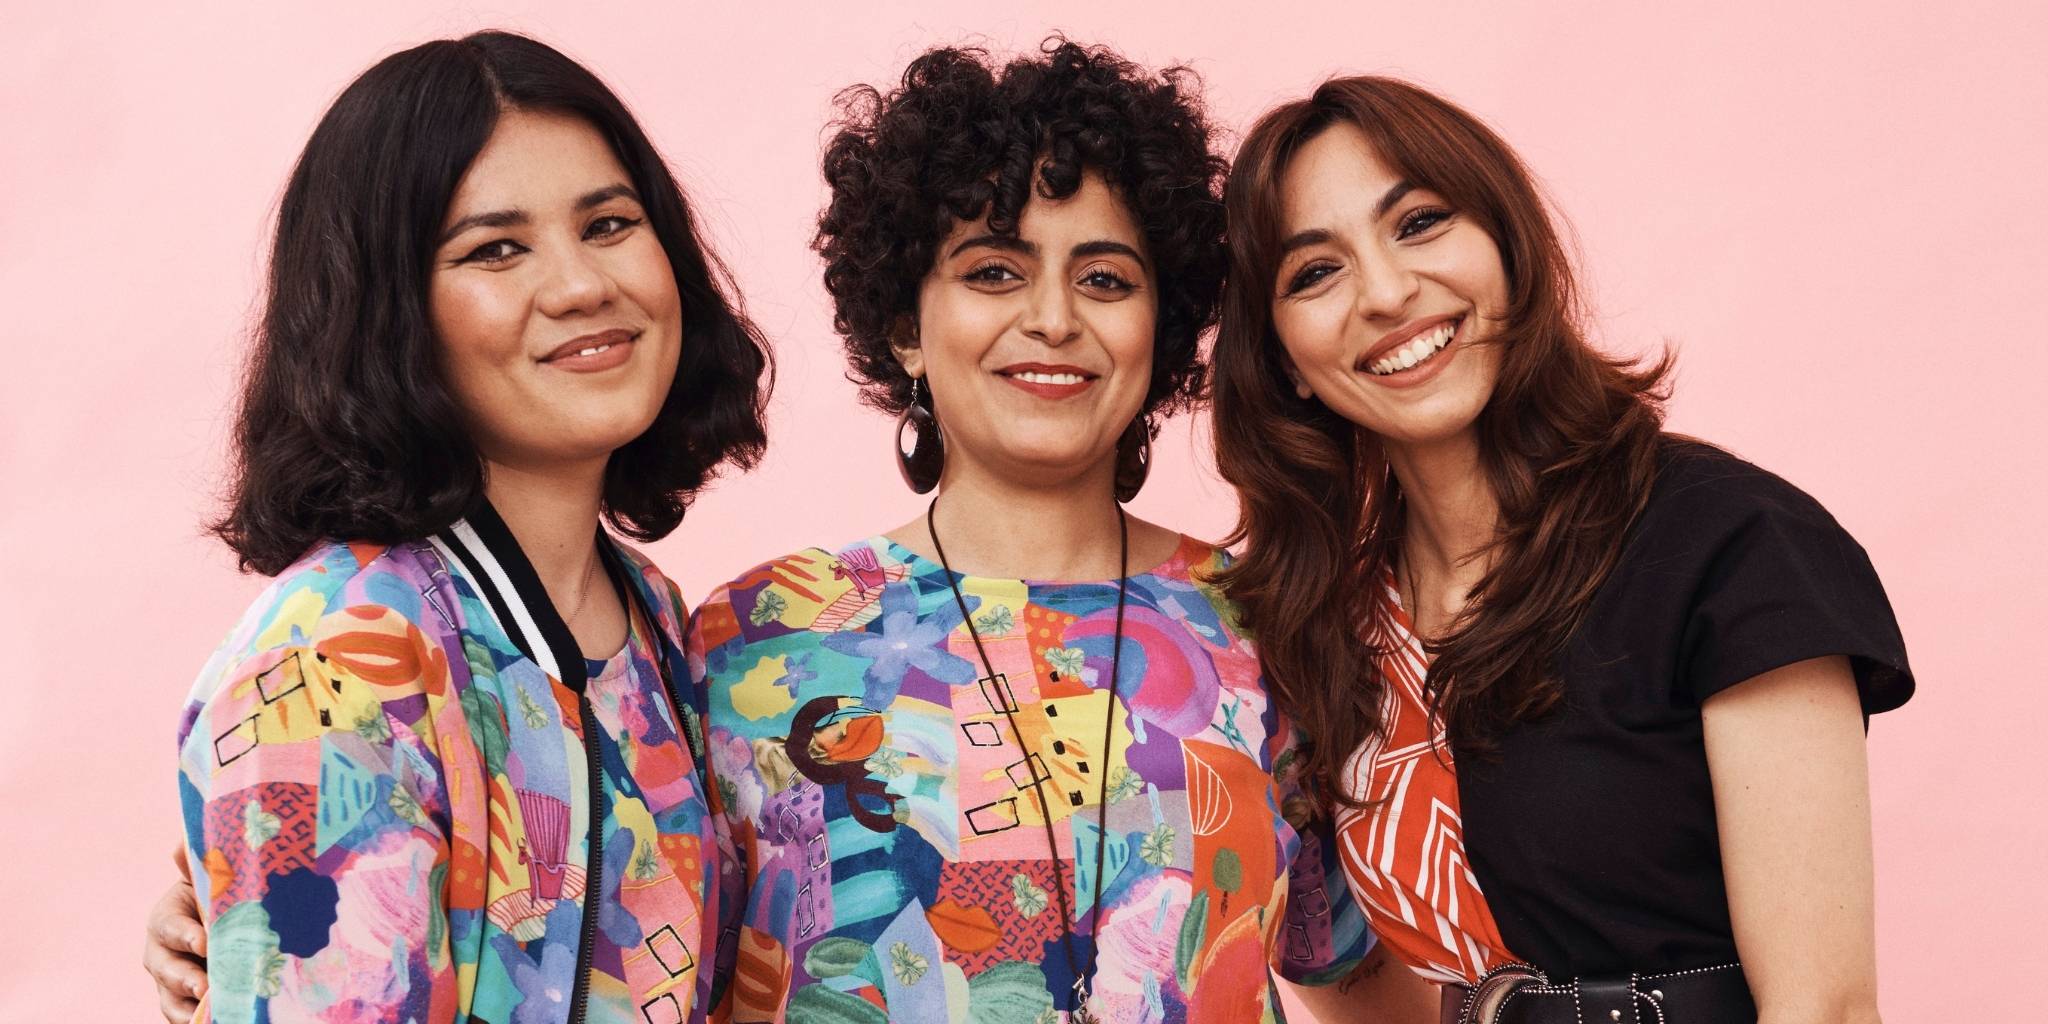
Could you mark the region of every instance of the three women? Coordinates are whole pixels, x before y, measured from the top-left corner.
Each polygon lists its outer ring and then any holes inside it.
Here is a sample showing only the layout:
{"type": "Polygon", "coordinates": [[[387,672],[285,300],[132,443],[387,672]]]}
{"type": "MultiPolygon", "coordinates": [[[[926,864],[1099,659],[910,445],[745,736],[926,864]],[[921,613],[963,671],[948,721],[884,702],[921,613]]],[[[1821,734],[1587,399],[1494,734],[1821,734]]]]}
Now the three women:
{"type": "MultiPolygon", "coordinates": [[[[1195,338],[1212,314],[1220,253],[1213,158],[1199,108],[1176,88],[1101,53],[1064,46],[997,71],[972,53],[938,50],[913,65],[900,91],[857,93],[826,161],[834,198],[819,231],[841,329],[869,398],[917,429],[905,477],[940,494],[925,517],[869,541],[778,558],[718,591],[696,618],[685,707],[702,700],[721,823],[718,974],[736,1019],[827,1014],[864,1020],[987,1013],[1111,1020],[1258,1019],[1272,1009],[1265,964],[1325,982],[1352,969],[1371,939],[1333,873],[1336,853],[1383,948],[1437,981],[1480,986],[1451,1005],[1469,1013],[1504,979],[1530,1014],[1561,998],[1675,1020],[1767,1015],[1874,1013],[1860,717],[1910,693],[1903,653],[1867,560],[1810,499],[1732,457],[1658,433],[1658,374],[1602,361],[1578,336],[1567,267],[1526,174],[1506,147],[1469,116],[1416,89],[1377,79],[1338,80],[1260,122],[1231,177],[1232,283],[1217,353],[1218,459],[1245,499],[1244,561],[1122,515],[1116,499],[1141,483],[1151,416],[1196,394],[1195,338]],[[1336,842],[1306,797],[1338,815],[1336,842]],[[1289,709],[1314,742],[1293,745],[1289,709]],[[1266,684],[1245,638],[1257,629],[1266,684]],[[1792,737],[1820,757],[1785,758],[1792,737]]],[[[1398,971],[1358,990],[1414,1011],[1398,971]]]]}

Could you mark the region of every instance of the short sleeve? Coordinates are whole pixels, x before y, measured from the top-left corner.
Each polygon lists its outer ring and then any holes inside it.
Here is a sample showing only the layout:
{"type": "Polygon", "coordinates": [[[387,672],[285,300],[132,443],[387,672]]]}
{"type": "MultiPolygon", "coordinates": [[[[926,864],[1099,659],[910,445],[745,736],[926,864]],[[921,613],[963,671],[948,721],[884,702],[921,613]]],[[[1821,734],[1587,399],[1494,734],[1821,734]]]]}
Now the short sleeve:
{"type": "Polygon", "coordinates": [[[1786,665],[1818,657],[1845,656],[1850,660],[1865,714],[1887,711],[1905,703],[1915,690],[1901,633],[1879,578],[1864,550],[1818,503],[1783,481],[1756,470],[1753,477],[1723,479],[1710,485],[1739,490],[1733,500],[1740,509],[1714,543],[1698,585],[1681,644],[1681,680],[1695,702],[1702,702],[1724,689],[1786,665]]]}
{"type": "MultiPolygon", "coordinates": [[[[1286,980],[1300,985],[1315,986],[1333,983],[1347,976],[1372,950],[1377,940],[1342,873],[1334,824],[1326,815],[1309,818],[1295,829],[1299,842],[1287,871],[1288,899],[1282,933],[1273,950],[1272,969],[1286,980]]],[[[1294,755],[1301,737],[1295,733],[1295,742],[1282,752],[1275,775],[1282,808],[1290,818],[1299,819],[1309,805],[1300,788],[1294,755]]]]}

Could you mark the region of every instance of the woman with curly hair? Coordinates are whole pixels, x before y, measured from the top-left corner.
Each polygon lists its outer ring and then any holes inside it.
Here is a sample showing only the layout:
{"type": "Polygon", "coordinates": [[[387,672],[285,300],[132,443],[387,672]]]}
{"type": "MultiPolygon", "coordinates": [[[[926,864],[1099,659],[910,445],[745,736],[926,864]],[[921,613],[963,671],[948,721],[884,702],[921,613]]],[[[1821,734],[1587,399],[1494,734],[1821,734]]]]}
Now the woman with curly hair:
{"type": "Polygon", "coordinates": [[[230,509],[214,529],[248,568],[275,577],[204,668],[180,722],[180,780],[191,887],[189,950],[207,953],[205,982],[165,942],[150,957],[171,1019],[413,1021],[702,1020],[710,1002],[718,864],[696,696],[685,691],[684,611],[671,583],[601,525],[640,540],[669,534],[700,486],[723,464],[750,466],[762,449],[767,353],[697,232],[682,191],[630,113],[590,71],[533,39],[490,32],[429,43],[388,57],[350,84],[320,121],[289,178],[278,213],[267,300],[241,398],[230,509]]]}
{"type": "Polygon", "coordinates": [[[1586,342],[1566,257],[1529,174],[1511,149],[1472,115],[1416,87],[1383,78],[1341,78],[1264,116],[1246,138],[1228,188],[1234,266],[1215,355],[1218,462],[1241,496],[1243,556],[1222,578],[1258,639],[1276,698],[1308,725],[1307,787],[1338,813],[1346,875],[1387,947],[1445,989],[1445,1021],[1875,1021],[1870,825],[1864,743],[1866,716],[1902,705],[1914,689],[1899,631],[1869,559],[1820,505],[1788,483],[1721,450],[1661,431],[1665,365],[1641,368],[1603,356],[1586,342]]]}
{"type": "Polygon", "coordinates": [[[735,1020],[1263,1021],[1277,1013],[1271,971],[1308,983],[1338,980],[1366,955],[1372,939],[1336,875],[1329,835],[1305,829],[1293,729],[1272,707],[1238,617],[1207,577],[1228,563],[1221,549],[1126,515],[1120,506],[1142,486],[1156,420],[1192,403],[1204,381],[1197,336],[1212,323],[1224,267],[1221,162],[1189,72],[1147,72],[1108,52],[1054,39],[1038,54],[998,65],[980,50],[937,48],[914,60],[896,90],[850,89],[823,164],[832,195],[816,236],[852,369],[868,403],[898,414],[904,479],[935,499],[913,522],[836,549],[811,548],[771,560],[720,589],[701,606],[691,640],[708,686],[708,737],[741,888],[728,1008],[735,1020]]]}

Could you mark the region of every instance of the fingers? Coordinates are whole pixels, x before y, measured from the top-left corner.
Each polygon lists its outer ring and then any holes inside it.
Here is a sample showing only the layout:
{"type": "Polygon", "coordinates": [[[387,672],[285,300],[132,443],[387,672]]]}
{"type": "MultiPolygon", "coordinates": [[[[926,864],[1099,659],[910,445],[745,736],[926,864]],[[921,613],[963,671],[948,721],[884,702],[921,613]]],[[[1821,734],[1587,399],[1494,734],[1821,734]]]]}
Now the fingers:
{"type": "Polygon", "coordinates": [[[196,1013],[197,1005],[196,1000],[174,996],[159,987],[158,991],[160,1012],[169,1024],[191,1024],[196,1013]]]}
{"type": "Polygon", "coordinates": [[[179,872],[181,878],[185,884],[191,885],[190,865],[183,842],[179,842],[172,847],[171,853],[174,864],[179,872]]]}
{"type": "Polygon", "coordinates": [[[179,882],[168,889],[152,908],[146,925],[143,965],[156,984],[160,1010],[171,1024],[187,1024],[196,1012],[196,1001],[206,990],[205,968],[201,960],[205,947],[205,930],[198,922],[193,889],[179,882]]]}

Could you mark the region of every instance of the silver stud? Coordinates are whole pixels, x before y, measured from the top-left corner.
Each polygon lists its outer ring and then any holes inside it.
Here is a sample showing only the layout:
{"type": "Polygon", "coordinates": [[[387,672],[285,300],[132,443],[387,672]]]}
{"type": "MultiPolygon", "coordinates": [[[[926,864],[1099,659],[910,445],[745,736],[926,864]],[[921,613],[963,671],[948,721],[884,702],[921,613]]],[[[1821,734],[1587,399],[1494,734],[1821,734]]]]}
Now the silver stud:
{"type": "Polygon", "coordinates": [[[1652,989],[1650,993],[1651,997],[1656,1000],[1661,1002],[1664,997],[1660,989],[1652,989]]]}
{"type": "Polygon", "coordinates": [[[1621,1011],[1617,1009],[1612,1009],[1609,1013],[1610,1018],[1615,1021],[1620,1021],[1622,1017],[1621,1011]]]}

